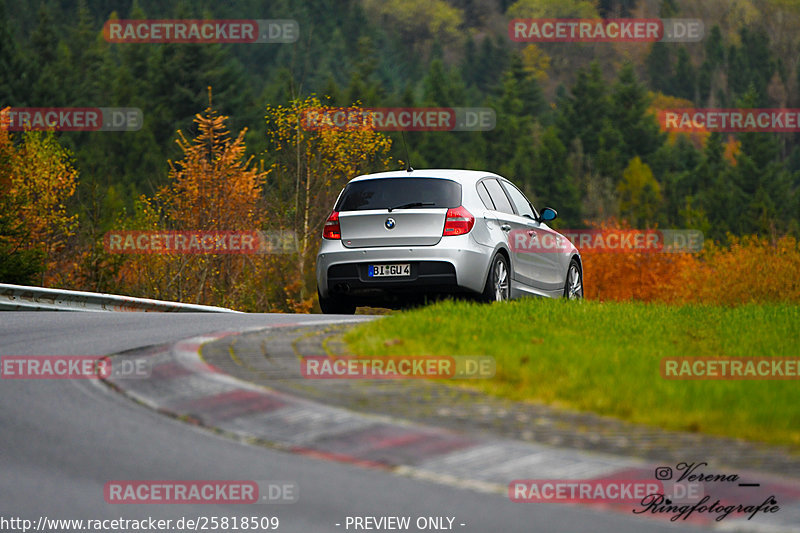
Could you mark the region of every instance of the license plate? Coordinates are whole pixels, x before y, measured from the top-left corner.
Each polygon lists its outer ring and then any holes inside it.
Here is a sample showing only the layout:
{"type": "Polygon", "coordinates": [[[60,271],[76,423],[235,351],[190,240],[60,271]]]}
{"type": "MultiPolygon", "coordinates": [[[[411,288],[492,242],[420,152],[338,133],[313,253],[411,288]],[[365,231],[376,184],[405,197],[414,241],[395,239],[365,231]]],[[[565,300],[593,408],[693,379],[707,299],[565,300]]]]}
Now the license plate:
{"type": "Polygon", "coordinates": [[[368,265],[368,277],[380,277],[403,276],[411,276],[410,268],[410,264],[391,264],[387,265],[368,265]]]}

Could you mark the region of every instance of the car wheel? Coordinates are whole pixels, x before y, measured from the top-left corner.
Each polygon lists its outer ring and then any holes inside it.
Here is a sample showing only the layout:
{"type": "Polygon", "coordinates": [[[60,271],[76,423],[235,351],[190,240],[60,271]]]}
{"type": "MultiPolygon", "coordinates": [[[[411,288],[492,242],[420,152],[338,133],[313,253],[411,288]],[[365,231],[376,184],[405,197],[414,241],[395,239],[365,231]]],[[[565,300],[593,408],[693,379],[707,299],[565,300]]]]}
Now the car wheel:
{"type": "Polygon", "coordinates": [[[582,273],[579,264],[574,258],[570,264],[568,271],[564,289],[564,297],[571,300],[583,299],[583,286],[582,273]]]}
{"type": "Polygon", "coordinates": [[[350,301],[342,298],[333,296],[327,297],[322,297],[318,290],[318,297],[321,310],[323,314],[354,314],[356,309],[356,305],[350,301]]]}
{"type": "Polygon", "coordinates": [[[488,274],[486,284],[483,295],[483,299],[488,302],[509,300],[510,296],[510,281],[508,261],[503,254],[496,254],[492,260],[491,266],[488,274]]]}

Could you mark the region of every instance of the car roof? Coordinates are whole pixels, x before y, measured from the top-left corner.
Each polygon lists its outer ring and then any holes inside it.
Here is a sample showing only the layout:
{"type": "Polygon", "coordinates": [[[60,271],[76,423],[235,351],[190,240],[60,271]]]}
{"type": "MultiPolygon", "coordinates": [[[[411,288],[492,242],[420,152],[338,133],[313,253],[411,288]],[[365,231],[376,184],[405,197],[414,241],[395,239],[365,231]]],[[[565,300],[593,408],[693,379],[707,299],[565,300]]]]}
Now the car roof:
{"type": "Polygon", "coordinates": [[[491,172],[485,171],[454,169],[415,169],[410,172],[405,170],[390,171],[358,176],[349,181],[351,182],[375,179],[388,178],[430,178],[449,179],[463,183],[470,182],[476,182],[482,178],[491,177],[502,177],[491,172]]]}

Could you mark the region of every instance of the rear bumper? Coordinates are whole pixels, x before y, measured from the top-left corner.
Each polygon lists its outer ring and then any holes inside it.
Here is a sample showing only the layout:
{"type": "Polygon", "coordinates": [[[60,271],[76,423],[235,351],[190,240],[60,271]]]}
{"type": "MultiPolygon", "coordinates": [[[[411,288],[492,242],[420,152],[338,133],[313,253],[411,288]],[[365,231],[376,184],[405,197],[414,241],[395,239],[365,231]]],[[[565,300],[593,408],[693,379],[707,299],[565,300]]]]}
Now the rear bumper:
{"type": "Polygon", "coordinates": [[[323,240],[317,259],[316,272],[318,289],[322,296],[346,293],[357,296],[386,293],[439,293],[482,292],[491,257],[491,249],[478,243],[469,235],[442,238],[435,246],[408,247],[384,247],[353,249],[344,247],[340,241],[323,240]],[[407,263],[411,265],[411,275],[407,277],[370,278],[367,273],[368,265],[377,263],[407,263]]]}

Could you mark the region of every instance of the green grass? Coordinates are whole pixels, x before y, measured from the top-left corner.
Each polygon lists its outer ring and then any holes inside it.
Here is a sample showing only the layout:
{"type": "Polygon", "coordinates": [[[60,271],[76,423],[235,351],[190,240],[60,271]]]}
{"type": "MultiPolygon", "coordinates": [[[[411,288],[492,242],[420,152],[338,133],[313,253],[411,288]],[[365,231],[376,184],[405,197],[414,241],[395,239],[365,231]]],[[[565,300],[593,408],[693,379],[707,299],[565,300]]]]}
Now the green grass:
{"type": "Polygon", "coordinates": [[[446,301],[429,307],[401,313],[355,327],[345,338],[353,353],[367,355],[487,355],[495,356],[498,370],[494,379],[458,381],[495,395],[601,414],[669,429],[698,432],[787,445],[800,453],[800,380],[668,380],[661,377],[660,360],[667,356],[800,356],[800,305],[745,305],[737,307],[627,303],[572,302],[544,299],[526,299],[493,305],[446,301]]]}

